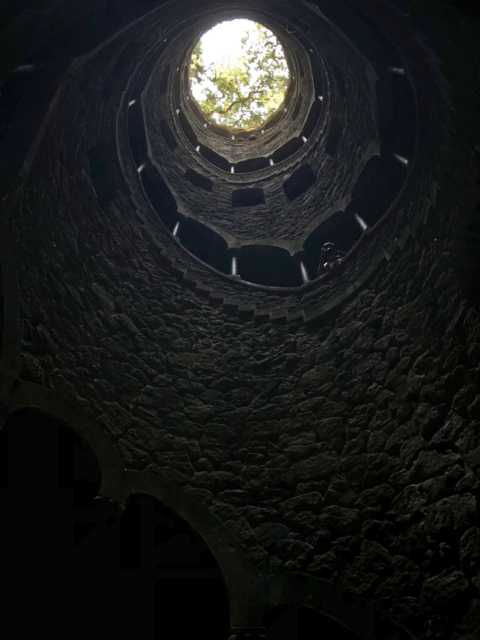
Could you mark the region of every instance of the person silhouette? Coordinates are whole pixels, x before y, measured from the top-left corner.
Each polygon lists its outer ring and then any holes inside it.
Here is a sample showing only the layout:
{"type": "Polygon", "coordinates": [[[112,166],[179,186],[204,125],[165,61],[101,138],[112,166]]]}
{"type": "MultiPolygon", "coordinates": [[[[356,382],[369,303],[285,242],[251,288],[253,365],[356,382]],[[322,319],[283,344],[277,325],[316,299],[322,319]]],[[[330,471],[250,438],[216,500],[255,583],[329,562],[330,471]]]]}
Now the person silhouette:
{"type": "Polygon", "coordinates": [[[323,273],[333,268],[340,263],[343,258],[346,254],[334,248],[334,243],[330,242],[326,242],[322,247],[318,270],[317,277],[323,273]]]}

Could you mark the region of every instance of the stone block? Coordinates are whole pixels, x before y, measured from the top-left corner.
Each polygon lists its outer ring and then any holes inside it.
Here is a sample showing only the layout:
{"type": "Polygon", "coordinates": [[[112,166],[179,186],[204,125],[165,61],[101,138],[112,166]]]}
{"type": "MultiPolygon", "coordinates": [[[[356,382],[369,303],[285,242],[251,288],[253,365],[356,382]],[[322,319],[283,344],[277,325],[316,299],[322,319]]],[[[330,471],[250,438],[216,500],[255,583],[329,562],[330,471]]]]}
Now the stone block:
{"type": "Polygon", "coordinates": [[[474,523],[477,517],[477,510],[474,494],[466,494],[462,496],[453,496],[444,498],[430,505],[425,508],[425,529],[433,538],[444,537],[452,532],[463,532],[474,523]]]}
{"type": "Polygon", "coordinates": [[[412,469],[412,480],[417,483],[430,478],[436,475],[443,474],[461,460],[461,456],[455,453],[446,453],[444,454],[438,451],[421,451],[418,458],[414,463],[412,469]]]}
{"type": "Polygon", "coordinates": [[[455,603],[459,603],[465,593],[469,588],[469,584],[463,572],[452,568],[447,568],[439,574],[426,579],[423,584],[421,596],[421,602],[429,611],[437,611],[442,607],[446,605],[451,605],[455,603]]]}
{"type": "Polygon", "coordinates": [[[276,522],[269,522],[256,527],[253,531],[254,537],[258,544],[262,545],[267,550],[271,549],[274,544],[281,540],[286,538],[288,534],[292,532],[292,529],[276,522]]]}

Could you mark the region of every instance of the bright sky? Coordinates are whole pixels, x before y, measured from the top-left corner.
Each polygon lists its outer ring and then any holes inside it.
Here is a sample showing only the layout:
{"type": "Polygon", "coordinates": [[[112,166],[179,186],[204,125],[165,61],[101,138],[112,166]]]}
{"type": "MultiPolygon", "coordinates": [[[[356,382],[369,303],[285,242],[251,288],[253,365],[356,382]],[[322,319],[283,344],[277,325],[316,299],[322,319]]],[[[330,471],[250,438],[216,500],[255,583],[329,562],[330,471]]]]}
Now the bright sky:
{"type": "MultiPolygon", "coordinates": [[[[235,20],[224,22],[217,25],[207,32],[201,37],[202,49],[203,52],[202,59],[206,67],[215,62],[219,63],[221,59],[226,58],[233,61],[240,57],[242,52],[241,45],[241,39],[245,36],[247,31],[255,29],[256,22],[244,19],[235,19],[235,20]]],[[[192,89],[192,93],[195,98],[199,100],[203,98],[203,86],[209,86],[213,89],[212,83],[205,82],[203,85],[199,84],[193,84],[192,89]]],[[[254,82],[259,74],[252,70],[251,75],[252,82],[254,82]]]]}
{"type": "MultiPolygon", "coordinates": [[[[202,49],[202,62],[207,69],[214,62],[217,70],[223,61],[228,61],[233,67],[237,66],[237,60],[244,55],[241,40],[250,32],[253,37],[247,40],[247,49],[253,42],[257,42],[258,34],[258,23],[244,19],[236,19],[218,24],[200,38],[202,49]]],[[[204,100],[208,90],[215,92],[216,87],[211,81],[204,77],[201,82],[193,81],[190,86],[193,97],[199,101],[204,100]]],[[[244,88],[245,92],[254,88],[265,74],[264,70],[257,70],[251,65],[250,70],[250,82],[248,87],[244,88]]],[[[260,112],[265,112],[266,117],[270,112],[271,106],[264,105],[256,107],[260,112]]],[[[269,37],[274,36],[272,32],[263,27],[269,37]]],[[[213,114],[213,120],[219,122],[219,115],[213,114]]],[[[289,68],[284,60],[286,74],[289,68]]]]}
{"type": "Polygon", "coordinates": [[[223,57],[235,59],[241,55],[241,39],[245,36],[247,29],[254,29],[256,23],[252,21],[244,19],[236,19],[231,21],[220,23],[203,35],[201,39],[203,54],[203,58],[207,66],[219,58],[220,52],[223,57]]]}

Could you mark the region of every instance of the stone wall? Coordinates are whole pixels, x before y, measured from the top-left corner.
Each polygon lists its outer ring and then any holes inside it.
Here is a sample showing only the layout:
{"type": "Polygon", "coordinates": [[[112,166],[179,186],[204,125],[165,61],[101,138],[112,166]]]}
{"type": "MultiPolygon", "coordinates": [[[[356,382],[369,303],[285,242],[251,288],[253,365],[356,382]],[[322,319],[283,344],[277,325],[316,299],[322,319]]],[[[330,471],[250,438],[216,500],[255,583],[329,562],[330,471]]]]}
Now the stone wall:
{"type": "MultiPolygon", "coordinates": [[[[169,92],[161,93],[161,80],[164,64],[159,63],[152,76],[144,95],[145,126],[152,160],[168,158],[167,162],[158,161],[162,172],[176,193],[180,194],[182,205],[188,214],[216,225],[239,239],[274,239],[297,240],[307,228],[331,207],[339,203],[345,195],[370,143],[376,139],[376,122],[370,107],[374,97],[369,86],[365,62],[352,47],[339,42],[328,26],[318,21],[309,28],[307,35],[310,42],[317,43],[317,51],[304,55],[309,66],[309,57],[325,66],[335,59],[342,58],[347,89],[344,97],[339,93],[332,70],[326,68],[324,110],[342,123],[342,133],[338,153],[343,161],[330,157],[325,151],[330,126],[324,112],[311,140],[295,156],[255,174],[226,175],[206,161],[196,152],[191,144],[179,144],[174,151],[170,150],[158,126],[160,115],[167,120],[171,129],[181,138],[181,128],[177,121],[173,99],[175,79],[183,62],[182,40],[172,45],[175,57],[171,59],[171,68],[169,92]],[[288,200],[282,185],[301,163],[308,163],[317,177],[315,185],[291,204],[288,200]],[[236,209],[232,207],[232,190],[247,187],[261,187],[265,194],[265,205],[256,208],[246,207],[236,209]],[[186,189],[184,175],[186,167],[199,169],[214,180],[213,193],[207,193],[199,188],[186,189]],[[347,122],[356,122],[355,128],[346,127],[347,122]]],[[[269,156],[284,143],[299,135],[298,122],[279,123],[280,135],[270,142],[261,137],[247,147],[257,152],[252,157],[269,156]]],[[[229,158],[229,148],[237,149],[231,140],[217,140],[214,133],[200,140],[224,157],[229,158]]],[[[296,90],[299,95],[305,95],[306,107],[318,97],[312,91],[310,83],[299,78],[296,90]]],[[[299,47],[298,41],[289,36],[293,46],[299,47]]],[[[250,158],[250,151],[245,149],[245,158],[250,158]]],[[[304,109],[304,121],[310,109],[304,109]]]]}
{"type": "MultiPolygon", "coordinates": [[[[466,62],[476,49],[463,38],[456,14],[446,9],[432,17],[446,34],[441,55],[455,110],[451,115],[456,134],[443,121],[447,109],[425,80],[421,109],[424,135],[410,190],[394,216],[388,219],[353,266],[303,301],[306,305],[326,301],[348,286],[392,236],[400,236],[434,178],[443,178],[425,227],[377,270],[363,288],[318,324],[310,325],[301,318],[282,325],[231,315],[208,299],[202,299],[151,253],[152,231],[141,216],[160,234],[152,213],[121,176],[113,200],[101,205],[92,185],[88,152],[101,140],[114,141],[117,110],[124,84],[108,84],[98,70],[123,51],[117,40],[77,64],[64,86],[30,169],[5,225],[17,254],[22,340],[21,379],[47,387],[82,410],[110,438],[128,470],[148,470],[174,483],[218,515],[261,573],[304,572],[330,581],[375,604],[416,638],[472,640],[480,634],[480,504],[480,323],[456,226],[469,215],[477,188],[478,157],[472,149],[475,127],[469,88],[477,71],[466,62]]],[[[165,235],[164,241],[192,271],[198,268],[207,284],[250,302],[274,306],[280,296],[222,282],[187,256],[165,235]]],[[[378,20],[388,22],[387,5],[378,2],[378,20]]],[[[126,78],[136,61],[115,67],[126,78]]],[[[432,72],[419,64],[418,77],[432,72]]],[[[124,33],[124,47],[132,34],[124,33]]]]}

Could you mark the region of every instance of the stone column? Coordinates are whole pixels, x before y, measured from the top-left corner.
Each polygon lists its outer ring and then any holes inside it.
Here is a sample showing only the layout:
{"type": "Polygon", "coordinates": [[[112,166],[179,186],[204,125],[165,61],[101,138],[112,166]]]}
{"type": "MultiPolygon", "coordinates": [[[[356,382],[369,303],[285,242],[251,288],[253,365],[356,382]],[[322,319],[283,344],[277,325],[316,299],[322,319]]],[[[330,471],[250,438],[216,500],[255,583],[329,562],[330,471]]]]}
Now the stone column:
{"type": "Polygon", "coordinates": [[[306,259],[304,250],[302,250],[293,255],[292,258],[296,265],[297,270],[301,273],[303,283],[305,284],[315,277],[310,274],[307,270],[305,266],[305,261],[306,259]]]}

